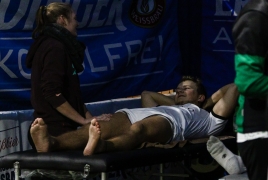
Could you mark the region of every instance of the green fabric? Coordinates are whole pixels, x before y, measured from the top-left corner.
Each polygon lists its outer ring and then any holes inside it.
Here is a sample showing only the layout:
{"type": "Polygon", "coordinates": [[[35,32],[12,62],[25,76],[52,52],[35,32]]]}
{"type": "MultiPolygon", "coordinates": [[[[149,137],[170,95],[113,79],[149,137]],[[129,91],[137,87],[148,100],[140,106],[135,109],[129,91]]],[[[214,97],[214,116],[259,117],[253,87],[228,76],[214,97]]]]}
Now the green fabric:
{"type": "Polygon", "coordinates": [[[245,99],[245,96],[250,97],[252,97],[266,99],[268,90],[268,77],[263,73],[264,71],[264,67],[265,61],[264,57],[254,56],[249,55],[245,54],[236,54],[235,57],[235,64],[236,74],[235,83],[237,86],[240,93],[239,100],[238,98],[239,107],[237,110],[236,114],[236,118],[237,132],[242,133],[244,132],[244,116],[243,111],[245,99]]]}
{"type": "Polygon", "coordinates": [[[235,64],[236,74],[235,83],[237,86],[240,93],[241,94],[248,97],[254,97],[259,98],[266,99],[268,92],[268,76],[264,75],[264,69],[265,61],[264,57],[254,56],[249,55],[245,54],[236,54],[235,57],[235,64]]]}
{"type": "Polygon", "coordinates": [[[238,99],[238,102],[239,106],[236,112],[236,119],[235,121],[237,122],[235,122],[237,126],[237,130],[236,131],[240,133],[243,133],[244,131],[243,125],[244,121],[243,109],[245,100],[245,97],[242,95],[240,95],[238,99]]]}

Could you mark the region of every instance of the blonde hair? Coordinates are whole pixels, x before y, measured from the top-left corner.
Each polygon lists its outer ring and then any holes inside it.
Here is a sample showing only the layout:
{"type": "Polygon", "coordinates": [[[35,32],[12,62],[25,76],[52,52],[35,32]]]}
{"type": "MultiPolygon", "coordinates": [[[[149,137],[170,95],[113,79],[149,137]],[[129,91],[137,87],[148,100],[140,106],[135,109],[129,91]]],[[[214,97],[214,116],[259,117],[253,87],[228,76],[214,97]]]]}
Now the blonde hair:
{"type": "Polygon", "coordinates": [[[55,23],[57,22],[57,18],[62,15],[68,19],[70,19],[70,16],[73,10],[72,11],[71,5],[67,3],[58,2],[55,2],[51,3],[47,6],[39,6],[41,7],[37,10],[35,19],[36,23],[36,27],[33,32],[32,34],[32,38],[35,39],[42,33],[44,26],[51,23],[55,23]]]}

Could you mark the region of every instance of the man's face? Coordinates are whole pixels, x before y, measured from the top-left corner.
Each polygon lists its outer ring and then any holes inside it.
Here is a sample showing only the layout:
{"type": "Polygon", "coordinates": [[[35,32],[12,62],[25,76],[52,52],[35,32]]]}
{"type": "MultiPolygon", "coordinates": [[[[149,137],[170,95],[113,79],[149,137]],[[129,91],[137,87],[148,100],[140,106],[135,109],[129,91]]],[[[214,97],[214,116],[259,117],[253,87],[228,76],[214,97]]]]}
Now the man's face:
{"type": "Polygon", "coordinates": [[[190,103],[198,105],[198,100],[199,94],[198,96],[197,88],[196,84],[193,81],[187,80],[182,82],[177,86],[175,98],[175,104],[180,105],[187,104],[185,103],[190,103]]]}

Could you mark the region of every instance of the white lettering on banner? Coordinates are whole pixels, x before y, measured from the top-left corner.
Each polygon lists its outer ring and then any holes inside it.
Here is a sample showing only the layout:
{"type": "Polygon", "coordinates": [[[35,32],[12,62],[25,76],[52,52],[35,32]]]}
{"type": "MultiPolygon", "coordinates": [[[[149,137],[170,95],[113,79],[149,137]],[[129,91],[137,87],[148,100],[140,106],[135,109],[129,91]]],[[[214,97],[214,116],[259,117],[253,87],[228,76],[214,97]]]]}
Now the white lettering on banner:
{"type": "MultiPolygon", "coordinates": [[[[77,0],[73,2],[72,7],[76,13],[83,13],[82,19],[79,23],[79,28],[85,28],[89,23],[88,27],[93,27],[110,26],[114,23],[118,30],[123,31],[127,29],[124,25],[122,21],[122,12],[124,0],[112,0],[111,7],[108,7],[109,1],[98,0],[96,5],[94,4],[87,4],[84,12],[81,12],[78,8],[82,0],[77,0]],[[107,11],[106,13],[108,17],[104,18],[103,15],[103,10],[107,11]],[[92,19],[89,18],[92,13],[92,19]],[[104,19],[100,19],[101,16],[104,19]],[[92,8],[95,7],[95,9],[92,8]]],[[[2,0],[0,3],[0,30],[8,30],[14,28],[26,14],[28,8],[29,12],[24,25],[23,30],[31,30],[33,27],[35,18],[35,14],[41,4],[41,0],[35,0],[30,4],[29,0],[18,1],[19,3],[18,9],[11,19],[7,22],[5,22],[5,17],[8,12],[8,8],[11,4],[11,0],[2,0]]],[[[47,3],[55,2],[55,0],[49,0],[47,3]]],[[[66,4],[71,2],[66,0],[66,4]]],[[[63,1],[58,0],[59,3],[63,1]]],[[[10,14],[7,15],[10,16],[10,14]]]]}
{"type": "Polygon", "coordinates": [[[249,0],[236,0],[235,3],[236,1],[234,11],[234,16],[237,16],[238,14],[241,10],[246,4],[249,0]]]}
{"type": "Polygon", "coordinates": [[[230,37],[224,27],[222,27],[219,32],[217,36],[213,42],[214,44],[218,42],[217,41],[221,40],[222,41],[226,41],[230,44],[232,44],[231,38],[230,37]],[[223,33],[224,36],[222,36],[223,33]]]}
{"type": "Polygon", "coordinates": [[[18,24],[18,23],[25,14],[27,10],[27,7],[29,3],[29,0],[20,1],[18,9],[19,9],[10,21],[7,23],[4,22],[5,17],[5,13],[6,13],[8,8],[10,4],[10,0],[4,0],[0,1],[0,30],[7,30],[12,28],[18,24]]]}
{"type": "Polygon", "coordinates": [[[141,62],[142,64],[145,63],[149,63],[154,62],[158,59],[156,58],[150,58],[148,59],[144,58],[144,56],[146,52],[150,52],[151,50],[149,46],[148,47],[149,42],[151,42],[155,40],[155,38],[153,37],[151,38],[146,39],[145,45],[144,46],[141,58],[141,62]]]}
{"type": "Polygon", "coordinates": [[[93,61],[92,60],[88,51],[88,48],[86,48],[85,53],[86,56],[85,56],[89,63],[91,71],[94,72],[98,72],[107,71],[108,67],[107,69],[107,66],[99,67],[94,67],[93,61]]]}
{"type": "MultiPolygon", "coordinates": [[[[146,53],[150,53],[151,49],[149,45],[157,38],[153,37],[150,37],[152,38],[148,38],[145,40],[145,44],[142,50],[141,57],[141,64],[148,63],[152,63],[157,61],[157,57],[149,58],[145,59],[147,58],[144,57],[146,53]]],[[[122,47],[122,44],[120,43],[115,43],[117,44],[112,44],[104,45],[104,48],[109,60],[111,66],[111,70],[114,70],[114,60],[116,59],[120,59],[120,55],[112,55],[110,51],[110,49],[114,48],[118,48],[122,47]]],[[[128,51],[128,59],[127,66],[129,63],[131,58],[134,58],[135,60],[136,65],[137,63],[137,57],[141,49],[133,53],[132,54],[131,49],[130,47],[135,45],[136,42],[139,47],[141,48],[142,44],[142,41],[138,40],[132,40],[134,41],[127,42],[125,43],[128,51]]],[[[162,42],[163,44],[162,36],[160,36],[158,37],[159,43],[159,47],[158,52],[162,53],[162,42]]],[[[159,56],[159,58],[161,54],[158,54],[159,56]]],[[[160,60],[160,58],[158,59],[160,60]]]]}
{"type": "MultiPolygon", "coordinates": [[[[36,12],[38,9],[41,3],[41,0],[35,0],[31,2],[33,3],[32,4],[30,8],[29,14],[25,22],[25,24],[23,30],[29,30],[33,28],[33,23],[35,20],[35,16],[36,12]]],[[[22,3],[26,4],[26,2],[24,2],[22,3]]],[[[13,27],[9,28],[10,29],[13,27]]],[[[21,2],[23,1],[19,1],[21,2]]],[[[1,20],[0,22],[1,24],[1,20]]],[[[28,6],[28,3],[27,4],[28,6]]],[[[27,9],[27,6],[26,7],[27,9]]]]}
{"type": "Polygon", "coordinates": [[[129,64],[131,59],[134,58],[134,63],[137,64],[137,57],[140,52],[142,49],[142,41],[140,40],[132,40],[134,41],[130,41],[125,43],[127,48],[128,54],[129,54],[128,59],[127,65],[129,64]],[[135,46],[133,45],[138,45],[139,47],[137,51],[132,53],[131,48],[131,46],[135,46]]]}
{"type": "Polygon", "coordinates": [[[13,51],[14,50],[9,50],[6,56],[2,59],[1,55],[2,55],[0,51],[0,67],[12,78],[18,78],[7,66],[6,67],[4,63],[8,60],[8,59],[11,55],[13,51]]]}
{"type": "Polygon", "coordinates": [[[94,10],[92,19],[89,25],[89,27],[98,27],[103,25],[106,19],[101,19],[101,20],[99,19],[101,12],[101,11],[103,7],[107,7],[109,1],[98,1],[96,5],[95,10],[94,10]]]}
{"type": "Polygon", "coordinates": [[[231,16],[232,12],[231,10],[227,11],[224,11],[223,8],[223,1],[230,1],[228,0],[216,0],[216,11],[215,16],[231,16]]]}
{"type": "MultiPolygon", "coordinates": [[[[90,67],[91,72],[102,72],[116,69],[114,61],[122,57],[118,54],[113,54],[110,50],[117,48],[125,48],[121,51],[127,50],[127,55],[126,60],[127,58],[126,67],[130,63],[131,59],[135,64],[138,64],[138,56],[140,56],[140,64],[150,63],[154,63],[158,60],[161,61],[161,54],[163,46],[163,38],[160,34],[158,37],[152,37],[145,39],[144,46],[142,40],[134,40],[123,43],[107,44],[103,45],[106,54],[109,62],[110,68],[109,70],[107,65],[100,66],[102,67],[97,67],[91,57],[88,48],[86,48],[85,53],[85,59],[84,63],[88,62],[90,67]],[[152,52],[151,45],[154,45],[154,52],[152,52]],[[152,53],[155,57],[149,57],[152,53]]],[[[23,62],[23,58],[29,51],[25,49],[20,49],[18,52],[18,66],[20,74],[26,79],[31,79],[31,74],[26,72],[23,68],[22,64],[23,62]]],[[[9,50],[6,56],[2,60],[0,51],[0,67],[12,78],[18,78],[5,64],[10,57],[14,50],[9,50]]],[[[95,61],[100,61],[97,58],[95,61]]],[[[78,75],[80,75],[84,72],[82,72],[78,75]]]]}
{"type": "Polygon", "coordinates": [[[215,16],[237,16],[237,15],[241,10],[243,7],[249,0],[235,0],[234,9],[230,9],[226,11],[223,10],[223,3],[224,1],[226,2],[230,2],[230,0],[220,0],[216,0],[216,9],[215,16]]]}
{"type": "Polygon", "coordinates": [[[106,23],[107,27],[108,26],[112,25],[112,22],[115,16],[115,22],[116,26],[120,31],[124,31],[128,29],[123,25],[122,18],[122,14],[123,4],[125,0],[113,0],[113,3],[110,10],[109,14],[109,18],[106,23]]]}
{"type": "Polygon", "coordinates": [[[18,55],[18,64],[20,72],[24,78],[29,79],[31,79],[31,75],[29,72],[29,74],[24,71],[22,67],[22,56],[27,54],[28,52],[28,50],[24,49],[20,49],[18,55]]]}
{"type": "Polygon", "coordinates": [[[109,50],[110,49],[115,48],[122,47],[122,44],[120,43],[115,43],[117,44],[112,44],[104,45],[104,48],[109,60],[111,68],[111,70],[114,70],[114,61],[112,60],[119,59],[120,59],[120,55],[112,55],[109,50]]]}
{"type": "MultiPolygon", "coordinates": [[[[82,27],[86,27],[87,24],[90,18],[90,12],[92,11],[93,7],[93,5],[91,4],[87,4],[85,7],[85,12],[83,17],[82,15],[82,19],[79,23],[79,24],[78,28],[82,27]]],[[[80,4],[80,1],[75,1],[77,2],[73,4],[72,7],[76,13],[77,11],[78,13],[78,8],[80,4]]]]}

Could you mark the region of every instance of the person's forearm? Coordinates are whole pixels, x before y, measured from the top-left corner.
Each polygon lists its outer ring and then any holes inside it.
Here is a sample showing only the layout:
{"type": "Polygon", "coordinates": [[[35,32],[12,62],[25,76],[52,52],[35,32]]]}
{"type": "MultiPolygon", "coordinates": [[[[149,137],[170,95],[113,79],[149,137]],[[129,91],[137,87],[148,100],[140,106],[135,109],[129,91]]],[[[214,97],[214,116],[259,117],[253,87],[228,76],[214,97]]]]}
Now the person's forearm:
{"type": "Polygon", "coordinates": [[[142,107],[154,107],[158,105],[174,105],[175,103],[173,98],[172,100],[172,98],[156,92],[147,91],[143,91],[141,95],[142,107]]]}
{"type": "Polygon", "coordinates": [[[82,125],[84,125],[86,122],[85,118],[80,115],[67,101],[66,102],[56,108],[60,113],[72,120],[82,125]]]}
{"type": "Polygon", "coordinates": [[[228,84],[222,87],[213,94],[212,95],[210,98],[208,98],[204,106],[202,107],[205,109],[209,108],[215,105],[224,95],[230,87],[235,86],[235,84],[233,83],[229,84],[228,84]]]}
{"type": "Polygon", "coordinates": [[[224,95],[230,87],[234,86],[234,83],[229,83],[231,84],[228,84],[222,87],[211,96],[212,101],[214,104],[220,100],[224,95]]]}
{"type": "Polygon", "coordinates": [[[91,114],[88,110],[85,104],[84,106],[84,110],[86,119],[92,118],[92,115],[91,114]]]}

